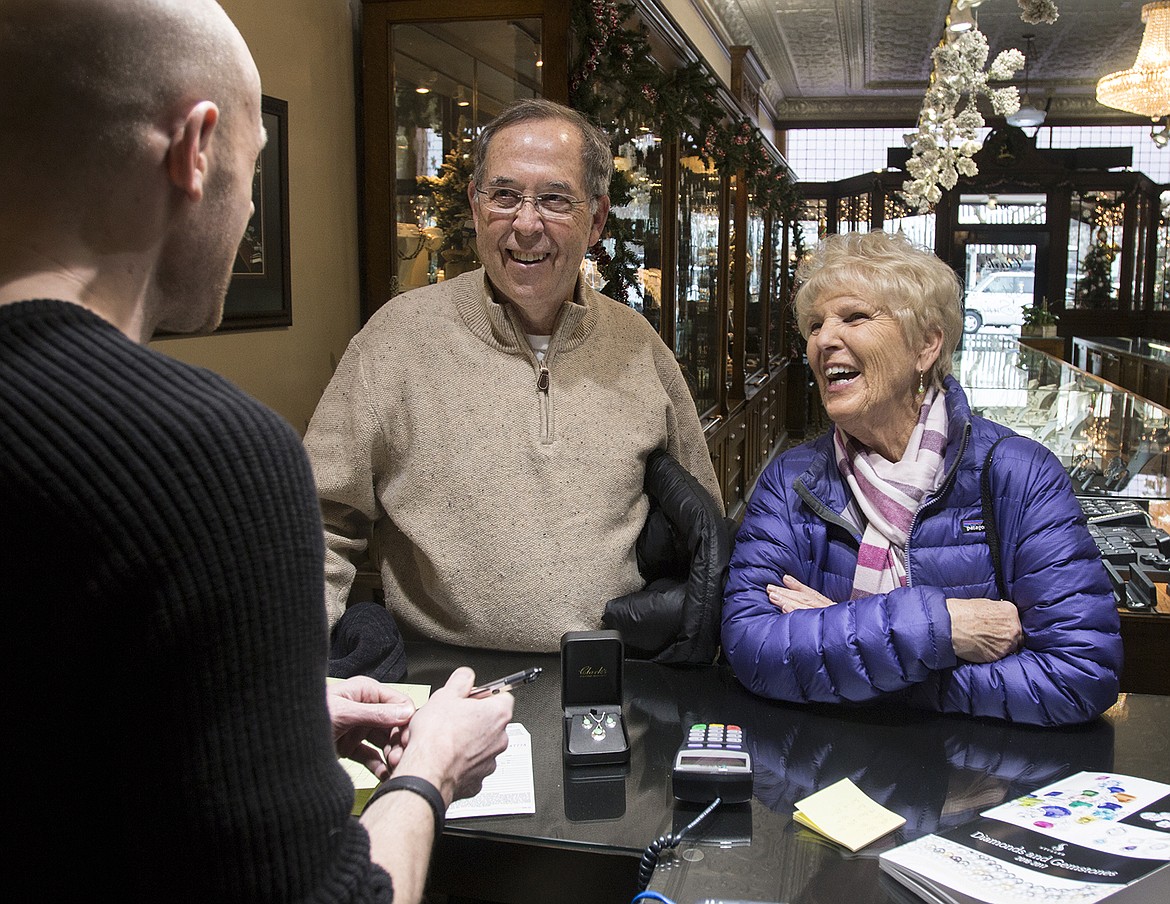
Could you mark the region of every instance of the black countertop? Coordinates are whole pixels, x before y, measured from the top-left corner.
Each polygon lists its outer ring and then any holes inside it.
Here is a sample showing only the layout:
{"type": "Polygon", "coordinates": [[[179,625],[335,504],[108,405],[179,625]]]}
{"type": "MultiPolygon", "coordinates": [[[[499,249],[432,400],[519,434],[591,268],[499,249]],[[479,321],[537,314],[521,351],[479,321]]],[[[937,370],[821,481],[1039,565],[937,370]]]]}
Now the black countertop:
{"type": "Polygon", "coordinates": [[[432,868],[432,889],[496,901],[628,901],[635,895],[638,858],[654,838],[685,825],[698,810],[673,801],[669,768],[686,726],[696,722],[735,722],[745,727],[755,767],[755,797],[749,805],[726,809],[661,861],[650,887],[683,904],[714,898],[813,904],[873,904],[904,900],[904,893],[878,872],[877,855],[890,847],[970,819],[980,811],[1078,770],[1103,770],[1170,782],[1170,697],[1126,695],[1102,718],[1086,726],[1052,730],[884,707],[800,706],[763,701],[744,690],[725,668],[680,669],[627,660],[624,670],[624,711],[631,739],[631,761],[619,767],[568,767],[563,764],[559,656],[494,652],[416,643],[408,647],[409,681],[439,686],[457,664],[471,665],[483,681],[533,665],[546,669],[539,681],[515,690],[515,717],[532,735],[536,814],[450,820],[432,868]],[[906,818],[903,828],[853,855],[791,822],[794,802],[847,776],[870,797],[906,818]]]}

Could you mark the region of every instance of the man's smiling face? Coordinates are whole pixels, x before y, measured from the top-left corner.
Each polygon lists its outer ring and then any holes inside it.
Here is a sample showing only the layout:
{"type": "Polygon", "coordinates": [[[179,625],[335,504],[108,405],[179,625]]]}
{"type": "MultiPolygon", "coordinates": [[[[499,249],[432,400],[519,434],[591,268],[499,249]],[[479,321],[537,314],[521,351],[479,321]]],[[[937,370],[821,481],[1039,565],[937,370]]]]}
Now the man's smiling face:
{"type": "Polygon", "coordinates": [[[565,301],[570,300],[585,252],[599,239],[609,208],[608,197],[597,199],[595,211],[590,203],[578,205],[564,218],[542,217],[531,201],[524,201],[517,212],[501,213],[489,211],[477,189],[507,188],[528,196],[556,193],[591,202],[585,186],[582,139],[575,125],[556,118],[516,123],[499,131],[489,144],[483,185],[471,184],[469,191],[476,224],[478,253],[499,300],[515,303],[527,325],[546,324],[565,301]]]}

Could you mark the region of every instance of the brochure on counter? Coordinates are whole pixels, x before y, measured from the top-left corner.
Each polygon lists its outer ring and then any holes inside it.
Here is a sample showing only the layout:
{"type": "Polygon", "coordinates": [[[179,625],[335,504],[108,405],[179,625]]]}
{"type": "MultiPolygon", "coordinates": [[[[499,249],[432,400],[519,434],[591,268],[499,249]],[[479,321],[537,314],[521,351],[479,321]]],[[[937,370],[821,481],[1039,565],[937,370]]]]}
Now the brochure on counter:
{"type": "Polygon", "coordinates": [[[880,868],[926,901],[941,904],[1017,904],[1043,902],[1078,904],[1107,901],[1111,904],[1167,904],[1170,900],[1170,785],[1113,773],[1081,772],[989,810],[959,828],[923,837],[880,855],[880,868]]]}

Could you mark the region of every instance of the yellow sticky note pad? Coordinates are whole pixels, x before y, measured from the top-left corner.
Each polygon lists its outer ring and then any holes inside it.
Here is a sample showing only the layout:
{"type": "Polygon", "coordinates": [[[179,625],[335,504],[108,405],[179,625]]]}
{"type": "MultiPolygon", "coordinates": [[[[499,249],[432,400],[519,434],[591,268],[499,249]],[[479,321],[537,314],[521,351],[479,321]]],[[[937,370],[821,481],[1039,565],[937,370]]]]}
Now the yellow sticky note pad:
{"type": "Polygon", "coordinates": [[[880,805],[871,799],[846,778],[797,802],[793,820],[855,852],[904,824],[906,819],[880,805]]]}
{"type": "MultiPolygon", "coordinates": [[[[402,683],[388,683],[387,686],[409,697],[417,708],[423,705],[430,697],[430,685],[402,683]]],[[[346,679],[326,677],[327,684],[337,684],[342,682],[346,679]]]]}

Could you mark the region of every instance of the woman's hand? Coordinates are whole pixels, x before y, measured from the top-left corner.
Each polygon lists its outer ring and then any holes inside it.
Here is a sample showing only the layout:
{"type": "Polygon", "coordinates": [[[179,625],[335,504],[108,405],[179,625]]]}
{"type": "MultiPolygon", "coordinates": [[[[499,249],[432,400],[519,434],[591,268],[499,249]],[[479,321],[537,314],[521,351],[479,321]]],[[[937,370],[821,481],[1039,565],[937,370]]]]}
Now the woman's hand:
{"type": "Polygon", "coordinates": [[[1012,602],[982,598],[970,599],[960,599],[948,598],[946,602],[952,625],[951,631],[952,643],[955,654],[959,659],[974,663],[987,663],[997,661],[1018,651],[1023,641],[1023,634],[1018,611],[1012,602]]]}
{"type": "Polygon", "coordinates": [[[771,584],[767,585],[766,589],[770,603],[780,608],[783,613],[789,613],[798,609],[823,608],[836,604],[818,592],[805,585],[790,575],[785,575],[782,579],[783,586],[771,584]]]}

